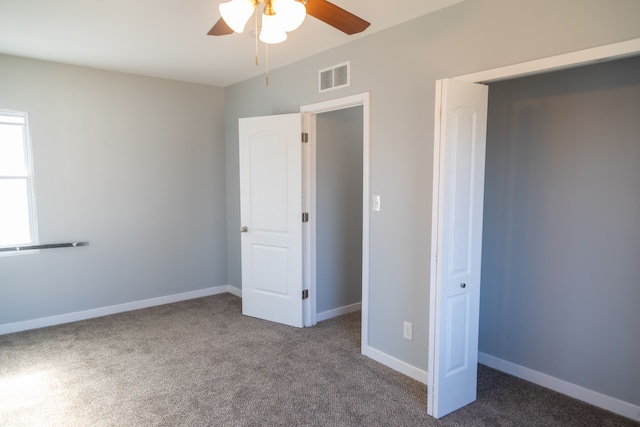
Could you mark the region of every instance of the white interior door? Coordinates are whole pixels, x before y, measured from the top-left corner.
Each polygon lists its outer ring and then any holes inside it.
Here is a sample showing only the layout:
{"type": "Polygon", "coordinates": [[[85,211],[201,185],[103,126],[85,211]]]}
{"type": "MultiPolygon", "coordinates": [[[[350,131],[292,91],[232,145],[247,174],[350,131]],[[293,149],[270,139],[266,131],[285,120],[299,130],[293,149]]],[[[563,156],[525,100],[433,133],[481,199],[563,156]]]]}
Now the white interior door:
{"type": "Polygon", "coordinates": [[[436,135],[434,153],[434,178],[430,304],[428,413],[437,419],[476,400],[482,229],[488,86],[448,79],[437,81],[436,96],[436,135]]]}
{"type": "Polygon", "coordinates": [[[302,303],[302,172],[301,115],[297,113],[284,115],[239,119],[240,188],[241,202],[241,249],[243,314],[254,317],[298,327],[303,327],[302,303]]]}

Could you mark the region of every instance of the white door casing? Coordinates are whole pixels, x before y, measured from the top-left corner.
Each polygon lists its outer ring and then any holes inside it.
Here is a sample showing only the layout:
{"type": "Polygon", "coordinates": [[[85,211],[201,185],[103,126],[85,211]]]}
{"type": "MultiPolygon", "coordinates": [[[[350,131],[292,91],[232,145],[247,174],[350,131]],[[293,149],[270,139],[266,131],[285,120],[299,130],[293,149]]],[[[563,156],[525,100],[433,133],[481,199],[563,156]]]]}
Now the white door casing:
{"type": "Polygon", "coordinates": [[[239,119],[239,137],[241,220],[241,242],[242,298],[243,314],[296,327],[303,327],[302,302],[302,167],[301,114],[291,114],[239,119]]]}
{"type": "Polygon", "coordinates": [[[477,84],[445,79],[436,82],[436,135],[434,149],[434,173],[430,302],[428,414],[438,418],[476,400],[480,282],[482,239],[482,226],[488,87],[477,84]]]}

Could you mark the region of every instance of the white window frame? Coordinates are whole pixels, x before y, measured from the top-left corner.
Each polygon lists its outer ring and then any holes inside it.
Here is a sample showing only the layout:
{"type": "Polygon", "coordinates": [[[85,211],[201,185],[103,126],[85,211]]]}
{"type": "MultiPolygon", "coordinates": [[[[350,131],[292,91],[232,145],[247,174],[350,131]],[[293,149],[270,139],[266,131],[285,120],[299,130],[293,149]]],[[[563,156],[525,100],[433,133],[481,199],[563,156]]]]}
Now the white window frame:
{"type": "MultiPolygon", "coordinates": [[[[13,124],[15,123],[3,121],[3,117],[18,117],[23,119],[24,123],[15,125],[22,126],[23,132],[23,145],[25,157],[25,168],[26,174],[22,175],[0,175],[0,180],[7,179],[24,179],[26,183],[29,221],[30,241],[26,243],[21,243],[18,245],[6,245],[0,246],[0,248],[17,248],[21,246],[33,246],[39,244],[39,236],[37,224],[36,201],[35,197],[34,176],[32,149],[30,134],[29,117],[28,113],[0,109],[0,123],[7,124],[13,124]]],[[[18,250],[14,251],[0,252],[0,256],[7,256],[40,252],[37,250],[18,250]]]]}

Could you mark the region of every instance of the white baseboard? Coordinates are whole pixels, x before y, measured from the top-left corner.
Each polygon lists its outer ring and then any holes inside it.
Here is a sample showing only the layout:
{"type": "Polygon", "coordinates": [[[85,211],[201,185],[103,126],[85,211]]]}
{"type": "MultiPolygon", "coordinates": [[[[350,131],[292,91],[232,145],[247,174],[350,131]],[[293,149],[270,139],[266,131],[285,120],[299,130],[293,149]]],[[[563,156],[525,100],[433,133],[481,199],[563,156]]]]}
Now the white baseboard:
{"type": "Polygon", "coordinates": [[[228,292],[238,297],[242,298],[242,290],[238,288],[231,285],[227,285],[227,292],[228,292]]]}
{"type": "Polygon", "coordinates": [[[425,371],[404,362],[378,350],[372,347],[367,347],[366,352],[363,352],[366,356],[382,364],[414,379],[424,384],[428,384],[428,373],[425,371]]]}
{"type": "Polygon", "coordinates": [[[345,306],[335,309],[322,312],[316,314],[316,321],[319,322],[326,320],[343,315],[358,311],[360,311],[362,307],[362,303],[356,303],[349,305],[345,306]]]}
{"type": "Polygon", "coordinates": [[[551,376],[481,352],[479,352],[478,357],[479,362],[493,368],[566,395],[639,422],[640,420],[640,406],[635,405],[594,391],[551,376]]]}
{"type": "Polygon", "coordinates": [[[165,296],[99,308],[76,312],[18,322],[0,325],[0,335],[51,326],[114,314],[166,304],[197,298],[220,294],[227,292],[234,294],[237,289],[229,285],[215,287],[165,296]]]}

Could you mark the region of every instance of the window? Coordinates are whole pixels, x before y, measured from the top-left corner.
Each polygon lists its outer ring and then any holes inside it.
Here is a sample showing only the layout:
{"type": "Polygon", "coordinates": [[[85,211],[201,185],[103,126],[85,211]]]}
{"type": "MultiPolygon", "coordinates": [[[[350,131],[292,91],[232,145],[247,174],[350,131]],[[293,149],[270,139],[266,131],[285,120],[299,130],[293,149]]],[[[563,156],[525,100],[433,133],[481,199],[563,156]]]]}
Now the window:
{"type": "Polygon", "coordinates": [[[27,113],[8,112],[0,110],[0,248],[37,244],[38,240],[36,223],[35,202],[33,187],[33,171],[28,128],[28,117],[27,113]]]}

